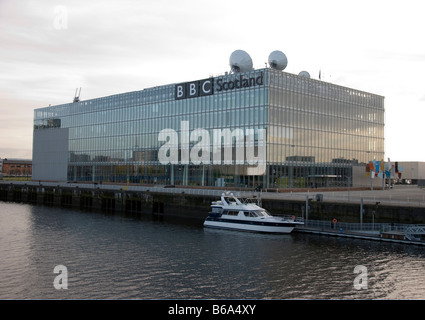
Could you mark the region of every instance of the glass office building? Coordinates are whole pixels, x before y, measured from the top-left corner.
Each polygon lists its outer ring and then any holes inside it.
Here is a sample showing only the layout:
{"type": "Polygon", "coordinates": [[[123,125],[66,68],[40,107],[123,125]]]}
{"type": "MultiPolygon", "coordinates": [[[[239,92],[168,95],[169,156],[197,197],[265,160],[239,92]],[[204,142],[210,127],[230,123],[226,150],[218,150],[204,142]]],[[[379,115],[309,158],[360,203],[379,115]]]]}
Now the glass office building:
{"type": "Polygon", "coordinates": [[[265,68],[242,73],[233,73],[184,83],[167,85],[105,97],[36,109],[34,113],[33,180],[54,180],[173,185],[254,187],[258,185],[268,188],[342,186],[352,185],[355,178],[353,168],[364,165],[372,159],[384,159],[384,97],[269,68],[265,68]]]}

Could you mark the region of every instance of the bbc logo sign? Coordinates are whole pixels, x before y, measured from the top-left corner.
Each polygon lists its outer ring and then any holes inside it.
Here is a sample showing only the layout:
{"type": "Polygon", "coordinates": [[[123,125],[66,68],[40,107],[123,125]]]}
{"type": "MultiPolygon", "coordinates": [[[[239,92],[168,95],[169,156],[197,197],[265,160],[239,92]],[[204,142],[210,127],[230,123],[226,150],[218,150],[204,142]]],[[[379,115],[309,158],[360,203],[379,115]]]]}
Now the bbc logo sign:
{"type": "Polygon", "coordinates": [[[212,95],[214,92],[214,78],[209,78],[207,79],[201,80],[183,83],[175,85],[175,99],[178,100],[197,97],[202,96],[212,95]]]}

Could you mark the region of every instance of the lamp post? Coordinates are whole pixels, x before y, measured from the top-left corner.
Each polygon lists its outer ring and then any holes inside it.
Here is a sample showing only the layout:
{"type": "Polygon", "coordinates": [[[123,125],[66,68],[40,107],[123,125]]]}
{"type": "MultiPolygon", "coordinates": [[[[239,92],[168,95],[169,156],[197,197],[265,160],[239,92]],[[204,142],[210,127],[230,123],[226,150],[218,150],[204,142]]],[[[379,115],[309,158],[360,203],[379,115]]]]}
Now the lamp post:
{"type": "Polygon", "coordinates": [[[377,212],[379,204],[380,204],[380,202],[376,202],[375,206],[375,210],[372,211],[372,225],[374,231],[374,227],[375,213],[377,212]]]}

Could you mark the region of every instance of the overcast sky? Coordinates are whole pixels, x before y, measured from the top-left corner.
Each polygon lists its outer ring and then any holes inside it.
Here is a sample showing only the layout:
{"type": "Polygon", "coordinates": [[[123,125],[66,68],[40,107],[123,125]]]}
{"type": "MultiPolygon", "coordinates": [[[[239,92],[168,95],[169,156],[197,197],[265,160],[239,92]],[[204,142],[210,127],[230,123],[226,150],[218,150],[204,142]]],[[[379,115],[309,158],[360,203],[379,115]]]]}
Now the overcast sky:
{"type": "Polygon", "coordinates": [[[285,72],[296,73],[306,69],[316,80],[321,69],[322,80],[385,96],[386,120],[386,156],[393,161],[425,161],[425,83],[422,78],[425,73],[425,25],[423,1],[406,0],[402,1],[381,0],[333,1],[329,0],[261,1],[147,0],[104,0],[100,1],[64,0],[60,1],[0,0],[0,158],[32,158],[33,112],[35,108],[71,102],[77,87],[82,87],[81,96],[83,100],[132,91],[154,86],[199,79],[229,71],[228,59],[234,50],[241,49],[249,52],[255,67],[264,67],[270,52],[281,49],[289,59],[285,72]]]}

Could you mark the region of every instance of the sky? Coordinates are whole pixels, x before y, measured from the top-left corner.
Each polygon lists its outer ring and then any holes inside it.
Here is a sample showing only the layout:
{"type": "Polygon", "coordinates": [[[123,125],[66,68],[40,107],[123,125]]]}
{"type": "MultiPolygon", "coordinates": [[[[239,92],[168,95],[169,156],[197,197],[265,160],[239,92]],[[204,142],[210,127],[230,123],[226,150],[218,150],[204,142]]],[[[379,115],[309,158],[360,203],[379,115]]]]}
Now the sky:
{"type": "Polygon", "coordinates": [[[0,0],[0,158],[32,158],[33,115],[36,108],[72,102],[76,88],[81,88],[81,100],[90,99],[162,85],[200,79],[230,71],[229,58],[233,51],[240,49],[250,53],[255,68],[264,67],[270,53],[275,50],[283,51],[289,60],[285,72],[297,74],[304,70],[317,80],[321,71],[321,80],[385,96],[385,157],[395,161],[425,161],[425,148],[422,142],[425,136],[425,84],[422,77],[425,73],[425,23],[422,0],[359,0],[353,1],[331,0],[227,1],[185,0],[104,0],[100,1],[64,0],[60,1],[0,0]]]}

